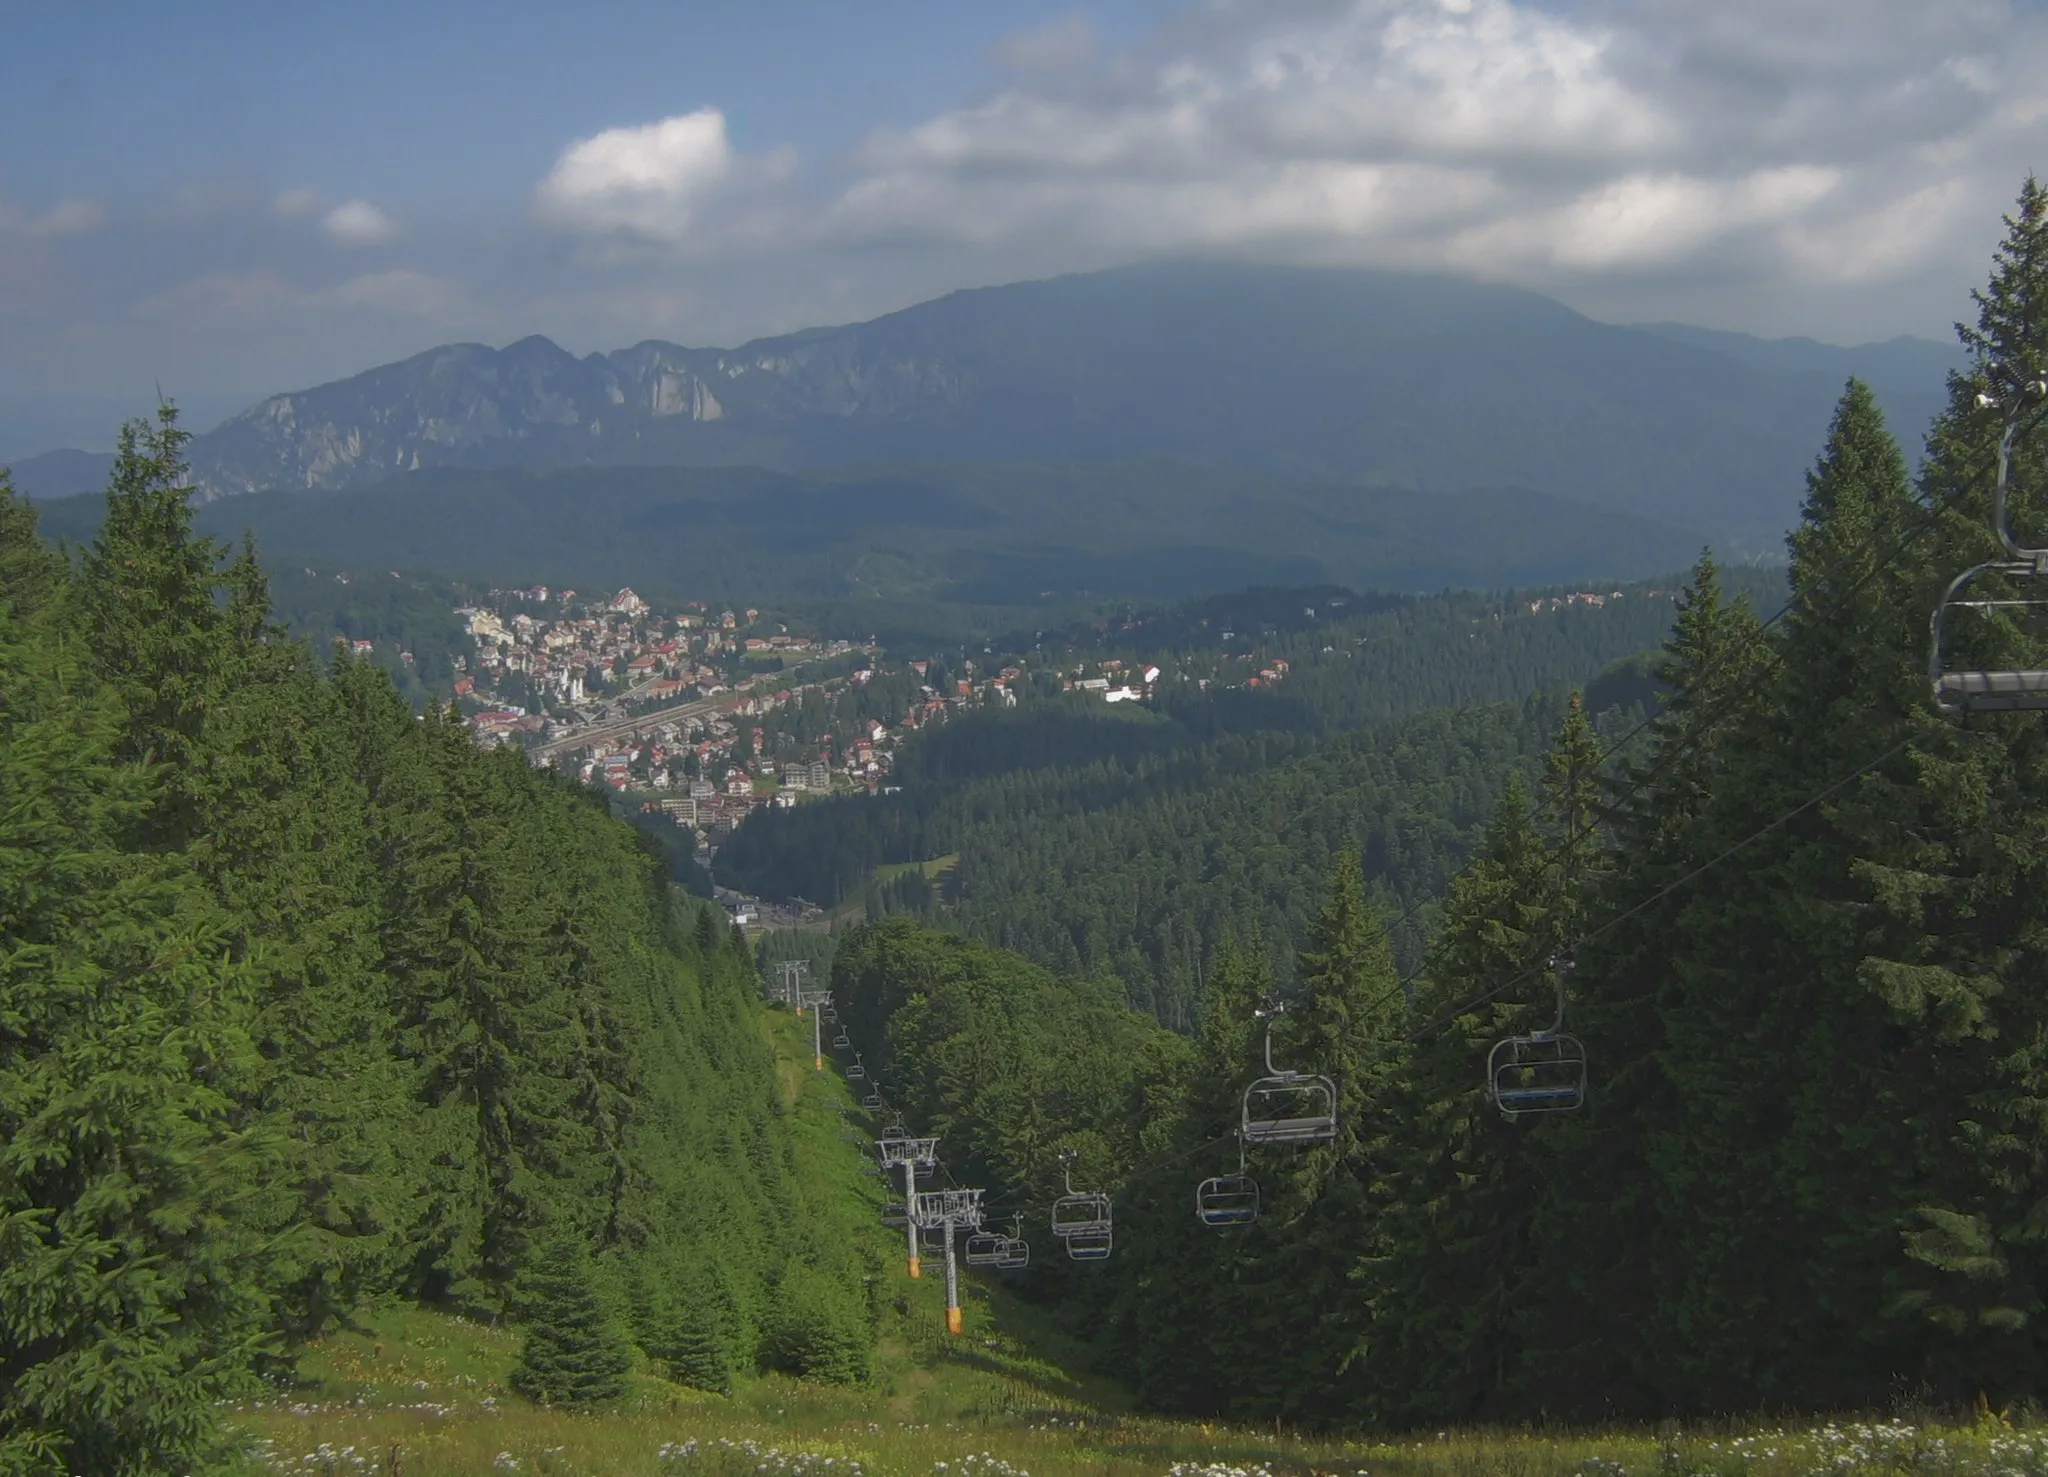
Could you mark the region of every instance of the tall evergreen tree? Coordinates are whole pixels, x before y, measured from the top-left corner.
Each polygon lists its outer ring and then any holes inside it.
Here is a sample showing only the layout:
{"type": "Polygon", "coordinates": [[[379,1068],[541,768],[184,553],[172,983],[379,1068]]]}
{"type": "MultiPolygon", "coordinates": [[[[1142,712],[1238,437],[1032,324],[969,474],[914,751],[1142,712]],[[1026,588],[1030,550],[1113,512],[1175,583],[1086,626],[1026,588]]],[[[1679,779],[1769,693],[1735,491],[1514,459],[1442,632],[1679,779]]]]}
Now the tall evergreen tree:
{"type": "Polygon", "coordinates": [[[1675,1094],[1661,1012],[1674,922],[1688,898],[1674,889],[1725,845],[1701,821],[1729,768],[1736,735],[1753,732],[1772,687],[1770,650],[1747,600],[1725,596],[1714,557],[1704,552],[1694,568],[1655,669],[1661,693],[1644,754],[1613,778],[1605,813],[1614,831],[1613,854],[1592,881],[1588,912],[1594,938],[1575,952],[1571,984],[1572,1025],[1589,1049],[1595,1084],[1584,1109],[1550,1128],[1554,1150],[1532,1229],[1544,1270],[1521,1319],[1526,1360],[1515,1378],[1520,1398],[1539,1409],[1583,1410],[1586,1391],[1601,1391],[1604,1412],[1653,1416],[1668,1406],[1653,1371],[1664,1334],[1647,1334],[1644,1315],[1674,1271],[1672,1237],[1683,1232],[1671,1216],[1660,1170],[1685,1158],[1684,1144],[1672,1135],[1675,1094]]]}
{"type": "MultiPolygon", "coordinates": [[[[1870,904],[1857,976],[1882,1014],[1883,1065],[1898,1089],[1898,1129],[1911,1136],[1884,1209],[1905,1254],[1885,1268],[1889,1310],[1900,1318],[1889,1335],[1934,1386],[2007,1392],[2035,1387],[2047,1368],[2048,1258],[2039,1206],[2048,1203],[2048,1179],[2035,1148],[2048,1133],[2048,963],[2041,944],[2048,918],[2048,734],[2026,717],[1935,718],[1922,705],[1909,724],[1911,766],[1844,815],[1868,841],[1854,865],[1870,904]]],[[[2048,193],[2030,176],[2006,225],[1973,325],[1958,325],[1973,366],[1950,380],[1950,404],[1931,431],[1921,490],[1936,528],[1916,598],[1924,607],[1957,570],[2000,554],[1991,510],[1997,445],[2007,412],[2026,403],[2021,387],[2048,369],[2048,193]],[[2003,403],[1986,408],[1976,396],[1986,389],[2003,403]]],[[[1959,611],[1950,624],[1958,659],[1974,666],[2038,665],[2048,632],[2024,607],[2014,612],[1959,611]]],[[[2021,416],[2012,448],[2011,527],[2024,544],[2048,545],[2040,478],[2048,467],[2048,432],[2036,413],[2021,416]]],[[[2032,580],[2004,592],[2039,599],[2032,580]]]]}
{"type": "Polygon", "coordinates": [[[596,1294],[587,1250],[574,1235],[558,1235],[548,1240],[520,1279],[519,1303],[526,1334],[510,1380],[514,1389],[539,1403],[586,1409],[613,1401],[623,1394],[631,1364],[630,1349],[596,1294]]]}
{"type": "MultiPolygon", "coordinates": [[[[82,669],[66,583],[47,569],[37,605],[0,598],[0,1391],[0,1469],[27,1474],[145,1473],[202,1468],[218,1453],[215,1403],[241,1389],[266,1335],[267,1230],[241,1213],[274,1162],[266,1123],[240,1121],[235,1098],[254,1071],[247,1028],[250,978],[232,959],[224,920],[171,854],[134,854],[123,845],[134,817],[158,806],[166,773],[127,754],[125,696],[82,669]]],[[[30,567],[17,517],[0,536],[0,563],[30,567]]]]}

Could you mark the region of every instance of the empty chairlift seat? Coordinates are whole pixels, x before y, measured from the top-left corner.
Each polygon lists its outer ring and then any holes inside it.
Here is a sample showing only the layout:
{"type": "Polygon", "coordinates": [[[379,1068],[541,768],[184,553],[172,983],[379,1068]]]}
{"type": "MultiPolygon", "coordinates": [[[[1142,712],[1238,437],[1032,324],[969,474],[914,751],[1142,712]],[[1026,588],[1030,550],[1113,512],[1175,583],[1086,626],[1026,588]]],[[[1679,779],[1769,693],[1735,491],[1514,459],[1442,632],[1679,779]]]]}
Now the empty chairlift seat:
{"type": "MultiPolygon", "coordinates": [[[[1062,1240],[1071,1259],[1078,1261],[1104,1260],[1112,1253],[1113,1210],[1109,1195],[1098,1191],[1076,1191],[1072,1185],[1070,1168],[1066,1173],[1066,1193],[1054,1201],[1050,1217],[1052,1233],[1062,1240]]],[[[1062,1156],[1071,1161],[1072,1154],[1062,1156]]]]}
{"type": "Polygon", "coordinates": [[[1575,1037],[1562,1032],[1545,1032],[1502,1040],[1490,1050],[1488,1068],[1488,1096],[1506,1116],[1514,1117],[1524,1113],[1571,1111],[1583,1106],[1587,1091],[1587,1065],[1583,1047],[1575,1037]]]}
{"type": "Polygon", "coordinates": [[[1000,1266],[1006,1238],[997,1233],[986,1231],[975,1231],[966,1238],[964,1249],[964,1261],[971,1266],[1000,1266]]]}
{"type": "Polygon", "coordinates": [[[1935,704],[1946,713],[2048,711],[2048,670],[2041,666],[2038,648],[2043,638],[2038,611],[2048,604],[2048,549],[2022,546],[2011,531],[2008,502],[2012,447],[2022,417],[2048,400],[2048,380],[2011,383],[2001,366],[1991,365],[1988,372],[1995,389],[1976,398],[1980,408],[2000,411],[2004,422],[1998,448],[1991,525],[2004,556],[1966,569],[1952,580],[1930,618],[1929,680],[1935,704]],[[1994,667],[1953,661],[1949,645],[1949,615],[1965,609],[2008,622],[2003,630],[1972,621],[1965,636],[2010,641],[2016,634],[2037,649],[2033,660],[1994,667]]]}
{"type": "Polygon", "coordinates": [[[1556,986],[1556,1014],[1550,1027],[1533,1033],[1508,1037],[1496,1043],[1489,1053],[1485,1083],[1488,1097],[1508,1119],[1528,1114],[1574,1111],[1586,1101],[1588,1076],[1585,1051],[1578,1039],[1565,1031],[1565,978],[1572,965],[1565,959],[1552,962],[1556,986]]]}
{"type": "Polygon", "coordinates": [[[1020,1215],[1014,1219],[1010,1236],[1003,1238],[998,1258],[994,1264],[999,1270],[1019,1270],[1029,1267],[1030,1251],[1028,1242],[1021,1235],[1022,1219],[1020,1215]]]}
{"type": "Polygon", "coordinates": [[[1218,1228],[1248,1224],[1258,1219],[1261,1201],[1260,1190],[1256,1180],[1244,1173],[1212,1177],[1199,1183],[1196,1193],[1196,1215],[1204,1225],[1218,1228]]]}
{"type": "Polygon", "coordinates": [[[1112,1251],[1112,1231],[1106,1228],[1096,1232],[1075,1233],[1064,1238],[1067,1253],[1070,1259],[1077,1261],[1092,1261],[1109,1259],[1112,1251]]]}
{"type": "MultiPolygon", "coordinates": [[[[1934,696],[1938,706],[1947,711],[1976,712],[1999,711],[2048,711],[2048,670],[1937,671],[1933,675],[1934,696]]],[[[1979,608],[1992,604],[1988,602],[1972,602],[1979,608]]]]}
{"type": "Polygon", "coordinates": [[[1081,1192],[1063,1195],[1054,1202],[1051,1214],[1051,1227],[1054,1234],[1063,1238],[1108,1230],[1112,1223],[1112,1207],[1108,1196],[1097,1192],[1081,1192]]]}
{"type": "Polygon", "coordinates": [[[1287,1145],[1326,1142],[1337,1137],[1338,1092],[1335,1083],[1327,1076],[1281,1069],[1272,1062],[1272,1017],[1281,1014],[1281,1007],[1274,1007],[1269,1014],[1264,1050],[1267,1075],[1252,1082],[1243,1095],[1240,1129],[1242,1143],[1257,1145],[1287,1145]]]}

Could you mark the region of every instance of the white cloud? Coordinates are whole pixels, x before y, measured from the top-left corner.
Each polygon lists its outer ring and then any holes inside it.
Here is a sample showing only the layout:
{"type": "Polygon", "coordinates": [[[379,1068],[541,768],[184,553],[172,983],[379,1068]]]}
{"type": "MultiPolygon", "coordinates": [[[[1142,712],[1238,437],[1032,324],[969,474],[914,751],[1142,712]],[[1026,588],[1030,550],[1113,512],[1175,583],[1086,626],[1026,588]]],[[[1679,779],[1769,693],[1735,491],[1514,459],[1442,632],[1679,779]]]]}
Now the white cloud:
{"type": "Polygon", "coordinates": [[[289,220],[306,219],[320,213],[324,202],[318,193],[309,189],[297,189],[279,193],[271,202],[272,211],[281,218],[289,220]]]}
{"type": "Polygon", "coordinates": [[[1531,264],[1595,272],[1668,267],[1753,228],[1795,222],[1839,185],[1839,171],[1813,165],[1764,169],[1736,179],[1710,179],[1674,173],[1634,174],[1601,184],[1553,210],[1509,215],[1464,233],[1450,244],[1450,259],[1476,270],[1502,270],[1531,264]]]}
{"type": "Polygon", "coordinates": [[[332,241],[345,246],[363,246],[383,244],[393,239],[398,233],[398,223],[383,210],[364,199],[351,199],[335,207],[324,216],[321,223],[322,230],[332,241]]]}
{"type": "Polygon", "coordinates": [[[986,98],[867,136],[848,156],[851,177],[812,222],[821,242],[972,247],[1036,243],[1048,254],[1228,250],[1366,264],[1459,266],[1556,290],[1615,282],[1747,281],[1772,293],[1795,286],[1863,288],[1949,265],[1967,282],[2021,173],[2033,163],[2048,98],[2048,24],[1987,0],[1585,0],[1569,9],[1517,0],[1217,0],[1118,55],[1059,41],[1071,28],[1021,37],[996,54],[1013,74],[986,98]]]}
{"type": "Polygon", "coordinates": [[[108,214],[105,208],[96,202],[82,199],[72,199],[55,206],[32,223],[31,230],[37,234],[54,237],[81,234],[98,230],[107,223],[108,214]]]}
{"type": "MultiPolygon", "coordinates": [[[[772,270],[864,274],[875,283],[917,275],[891,263],[926,262],[933,289],[1189,251],[1328,263],[1459,269],[1555,292],[1596,312],[1657,313],[1658,295],[1687,311],[1753,323],[1765,304],[1876,303],[1887,284],[1914,283],[1913,323],[1925,329],[1951,318],[2048,121],[2048,17],[1995,0],[1297,0],[1188,0],[1137,42],[1110,45],[1077,15],[994,45],[987,91],[903,124],[873,129],[801,181],[787,152],[753,157],[735,149],[724,112],[710,107],[577,140],[564,149],[533,195],[541,219],[612,243],[583,261],[627,270],[683,253],[698,267],[756,280],[772,270]],[[1945,278],[1950,305],[1931,308],[1945,278]]],[[[1819,308],[1795,330],[1821,331],[1819,308]]]]}
{"type": "Polygon", "coordinates": [[[679,242],[691,237],[702,206],[735,176],[736,158],[727,136],[725,116],[713,107],[638,126],[613,128],[566,147],[537,189],[534,203],[545,218],[572,229],[601,233],[618,232],[658,241],[679,242]]]}
{"type": "Polygon", "coordinates": [[[1060,18],[1038,29],[1005,37],[990,48],[989,60],[999,67],[1018,72],[1060,72],[1083,66],[1097,54],[1098,38],[1092,25],[1084,15],[1072,14],[1060,18]]]}
{"type": "Polygon", "coordinates": [[[102,229],[110,221],[106,208],[95,201],[79,198],[67,199],[39,213],[12,204],[0,197],[0,235],[17,235],[32,238],[52,239],[89,233],[102,229]]]}

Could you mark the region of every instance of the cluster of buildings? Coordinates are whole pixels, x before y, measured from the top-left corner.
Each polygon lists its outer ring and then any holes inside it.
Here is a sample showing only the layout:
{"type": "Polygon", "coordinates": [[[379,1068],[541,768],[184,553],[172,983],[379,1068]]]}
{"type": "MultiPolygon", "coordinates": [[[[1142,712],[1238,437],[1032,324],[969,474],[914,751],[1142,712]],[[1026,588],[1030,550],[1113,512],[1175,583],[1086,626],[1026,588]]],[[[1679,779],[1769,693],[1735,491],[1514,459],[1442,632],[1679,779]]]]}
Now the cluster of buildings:
{"type": "MultiPolygon", "coordinates": [[[[671,696],[694,684],[723,685],[717,658],[737,654],[741,646],[729,627],[707,626],[703,617],[688,612],[670,619],[656,616],[630,588],[601,601],[573,607],[573,589],[552,596],[556,612],[464,607],[455,610],[474,644],[465,675],[457,684],[458,695],[504,687],[516,673],[526,691],[552,704],[570,708],[600,696],[671,696]]],[[[544,585],[511,594],[517,602],[546,606],[552,594],[544,585]]]]}
{"type": "Polygon", "coordinates": [[[1150,696],[1161,675],[1161,669],[1155,665],[1145,665],[1126,674],[1121,659],[1109,659],[1098,664],[1095,675],[1081,676],[1089,668],[1078,666],[1063,684],[1065,690],[1097,693],[1108,703],[1143,700],[1150,696]]]}
{"type": "MultiPolygon", "coordinates": [[[[1576,592],[1559,596],[1541,597],[1529,602],[1528,608],[1533,614],[1576,606],[1601,607],[1609,600],[1620,600],[1624,598],[1624,592],[1616,590],[1605,596],[1588,592],[1576,592]]],[[[1654,598],[1661,595],[1662,591],[1647,591],[1647,596],[1654,598]]]]}

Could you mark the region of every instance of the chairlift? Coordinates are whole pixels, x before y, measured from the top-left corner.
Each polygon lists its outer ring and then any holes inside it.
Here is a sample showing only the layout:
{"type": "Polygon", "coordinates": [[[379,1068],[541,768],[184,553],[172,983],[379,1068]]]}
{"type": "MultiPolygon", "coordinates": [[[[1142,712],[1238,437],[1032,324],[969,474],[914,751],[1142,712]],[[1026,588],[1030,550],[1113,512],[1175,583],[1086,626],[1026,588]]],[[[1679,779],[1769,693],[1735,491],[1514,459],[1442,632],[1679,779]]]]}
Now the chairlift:
{"type": "Polygon", "coordinates": [[[1196,1190],[1196,1215],[1203,1225],[1213,1227],[1227,1227],[1248,1224],[1256,1220],[1261,1209],[1261,1193],[1257,1181],[1245,1172],[1243,1141],[1240,1137],[1238,1172],[1217,1176],[1201,1181],[1196,1190]]]}
{"type": "MultiPolygon", "coordinates": [[[[1099,1260],[1109,1257],[1112,1226],[1111,1198],[1099,1191],[1077,1192],[1072,1185],[1070,1167],[1063,1167],[1066,1193],[1054,1201],[1050,1217],[1051,1229],[1066,1245],[1069,1256],[1076,1260],[1099,1260]]],[[[1073,1155],[1070,1151],[1061,1157],[1070,1164],[1073,1155]]]]}
{"type": "Polygon", "coordinates": [[[883,1207],[881,1215],[882,1223],[886,1226],[900,1229],[910,1224],[907,1206],[902,1202],[887,1202],[883,1207]]]}
{"type": "Polygon", "coordinates": [[[822,1021],[827,1024],[838,1024],[838,1013],[834,1007],[827,1005],[820,1008],[820,1016],[822,1021]]]}
{"type": "Polygon", "coordinates": [[[1019,1214],[1013,1218],[1011,1234],[1003,1239],[998,1259],[994,1264],[999,1270],[1019,1270],[1028,1267],[1030,1258],[1029,1244],[1022,1236],[1022,1226],[1023,1216],[1019,1214]]]}
{"type": "Polygon", "coordinates": [[[971,1266],[991,1266],[1000,1265],[1005,1244],[1007,1239],[998,1233],[981,1230],[967,1235],[964,1248],[964,1261],[971,1266]]]}
{"type": "MultiPolygon", "coordinates": [[[[2026,598],[2010,591],[1973,599],[1959,598],[1972,583],[1985,576],[2004,581],[2048,581],[2048,548],[2022,547],[2010,530],[2008,498],[2011,448],[2019,430],[2021,411],[2048,398],[2048,382],[2038,378],[2001,395],[1981,394],[1976,399],[1980,408],[2004,410],[2004,426],[1998,444],[1992,527],[2006,556],[1965,569],[1949,584],[1930,620],[1929,680],[1936,706],[1946,714],[1989,711],[2048,711],[2048,669],[1972,670],[1950,667],[1946,646],[1947,617],[1951,610],[1970,609],[1994,614],[2048,605],[2048,598],[2026,598]]],[[[2035,584],[2035,590],[2048,590],[2048,584],[2035,584]]]]}
{"type": "Polygon", "coordinates": [[[861,1080],[866,1078],[867,1074],[864,1064],[858,1058],[844,1068],[844,1076],[849,1080],[861,1080]]]}
{"type": "Polygon", "coordinates": [[[1583,1046],[1577,1038],[1564,1031],[1565,1007],[1565,977],[1572,965],[1562,960],[1553,963],[1557,995],[1556,1015],[1550,1027],[1529,1035],[1512,1036],[1496,1043],[1489,1053],[1486,1088],[1489,1099],[1510,1119],[1526,1114],[1574,1111],[1584,1105],[1587,1094],[1587,1064],[1583,1046]]]}
{"type": "Polygon", "coordinates": [[[1284,1006],[1277,1004],[1260,1014],[1268,1016],[1264,1050],[1266,1075],[1252,1082],[1244,1092],[1240,1130],[1242,1143],[1262,1145],[1288,1145],[1327,1142],[1336,1138],[1338,1094],[1335,1083],[1327,1076],[1277,1068],[1272,1061],[1272,1018],[1284,1013],[1284,1006]]]}
{"type": "Polygon", "coordinates": [[[863,1096],[862,1103],[863,1108],[869,1111],[879,1111],[883,1106],[883,1101],[879,1091],[872,1091],[863,1096]]]}
{"type": "Polygon", "coordinates": [[[1069,1258],[1076,1261],[1106,1260],[1110,1257],[1112,1248],[1112,1233],[1107,1227],[1099,1231],[1074,1234],[1063,1238],[1069,1258]]]}
{"type": "Polygon", "coordinates": [[[851,1045],[850,1037],[845,1031],[841,1030],[833,1038],[831,1043],[834,1048],[839,1050],[850,1049],[851,1045]]]}

